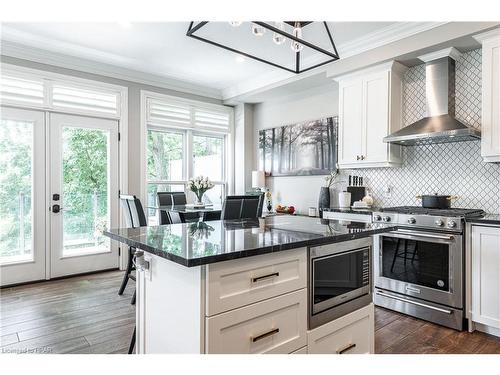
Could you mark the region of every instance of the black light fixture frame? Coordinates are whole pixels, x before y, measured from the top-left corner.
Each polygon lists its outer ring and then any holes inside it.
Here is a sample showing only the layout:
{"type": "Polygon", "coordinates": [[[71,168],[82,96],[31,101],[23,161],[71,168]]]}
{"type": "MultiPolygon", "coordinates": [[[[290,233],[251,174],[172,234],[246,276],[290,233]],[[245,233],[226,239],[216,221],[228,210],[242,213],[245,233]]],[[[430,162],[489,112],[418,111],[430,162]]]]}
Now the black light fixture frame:
{"type": "MultiPolygon", "coordinates": [[[[340,58],[331,33],[326,21],[322,21],[334,52],[328,51],[309,42],[299,38],[276,27],[267,23],[260,21],[251,21],[251,22],[299,43],[317,51],[330,57],[330,59],[312,66],[302,69],[300,67],[301,52],[296,52],[295,61],[295,70],[282,65],[261,58],[231,47],[229,47],[215,41],[196,35],[195,33],[210,22],[208,21],[198,21],[200,22],[191,21],[186,34],[187,36],[230,51],[261,62],[287,71],[292,73],[299,74],[318,67],[335,61],[340,58]]],[[[313,22],[311,21],[284,21],[286,23],[293,26],[298,22],[302,28],[303,27],[313,22]]]]}

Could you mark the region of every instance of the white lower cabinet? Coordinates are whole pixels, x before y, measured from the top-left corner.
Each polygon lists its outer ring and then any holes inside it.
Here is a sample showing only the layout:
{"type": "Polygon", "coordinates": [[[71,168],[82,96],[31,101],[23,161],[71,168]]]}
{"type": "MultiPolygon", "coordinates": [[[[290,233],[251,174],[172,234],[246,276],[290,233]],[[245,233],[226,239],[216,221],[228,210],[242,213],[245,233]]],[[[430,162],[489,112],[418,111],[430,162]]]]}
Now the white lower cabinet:
{"type": "MultiPolygon", "coordinates": [[[[258,257],[224,262],[211,267],[185,267],[155,255],[145,253],[143,261],[149,265],[137,271],[136,334],[136,352],[141,354],[160,353],[276,353],[280,354],[335,353],[373,353],[374,321],[374,309],[372,304],[313,330],[307,331],[307,303],[308,297],[306,259],[306,248],[258,257]]],[[[487,293],[498,289],[498,285],[489,289],[487,293]]],[[[494,267],[494,262],[487,266],[494,267]]]]}
{"type": "Polygon", "coordinates": [[[471,268],[472,282],[472,296],[471,317],[473,321],[498,330],[496,333],[500,333],[500,227],[472,225],[472,230],[471,268]]]}
{"type": "Polygon", "coordinates": [[[307,293],[305,288],[297,291],[263,301],[238,309],[207,318],[206,323],[207,340],[206,349],[207,353],[239,353],[243,354],[260,353],[277,353],[286,354],[305,346],[307,342],[306,334],[307,328],[307,293]]]}
{"type": "Polygon", "coordinates": [[[374,353],[374,304],[370,305],[353,312],[308,332],[308,354],[365,354],[374,353]]]}

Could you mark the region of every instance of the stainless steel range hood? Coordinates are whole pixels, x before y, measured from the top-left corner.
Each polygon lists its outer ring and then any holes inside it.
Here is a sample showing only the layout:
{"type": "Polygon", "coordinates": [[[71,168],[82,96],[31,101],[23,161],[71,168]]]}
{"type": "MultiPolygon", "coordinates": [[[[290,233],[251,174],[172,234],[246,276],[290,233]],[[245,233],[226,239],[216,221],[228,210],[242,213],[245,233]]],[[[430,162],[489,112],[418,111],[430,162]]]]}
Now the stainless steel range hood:
{"type": "Polygon", "coordinates": [[[453,48],[420,57],[424,61],[426,61],[426,103],[427,117],[420,120],[395,132],[384,138],[384,142],[408,146],[419,144],[442,143],[469,141],[480,139],[480,131],[464,124],[455,118],[455,60],[449,56],[456,56],[460,53],[453,48]]]}

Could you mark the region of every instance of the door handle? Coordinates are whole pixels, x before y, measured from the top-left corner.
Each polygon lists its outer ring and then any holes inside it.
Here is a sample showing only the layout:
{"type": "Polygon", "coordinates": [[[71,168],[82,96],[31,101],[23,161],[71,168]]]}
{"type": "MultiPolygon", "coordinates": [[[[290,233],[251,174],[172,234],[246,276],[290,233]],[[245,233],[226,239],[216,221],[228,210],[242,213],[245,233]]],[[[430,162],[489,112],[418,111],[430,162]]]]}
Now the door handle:
{"type": "Polygon", "coordinates": [[[52,206],[52,212],[54,213],[58,213],[63,210],[62,209],[60,206],[61,205],[56,204],[52,206]]]}

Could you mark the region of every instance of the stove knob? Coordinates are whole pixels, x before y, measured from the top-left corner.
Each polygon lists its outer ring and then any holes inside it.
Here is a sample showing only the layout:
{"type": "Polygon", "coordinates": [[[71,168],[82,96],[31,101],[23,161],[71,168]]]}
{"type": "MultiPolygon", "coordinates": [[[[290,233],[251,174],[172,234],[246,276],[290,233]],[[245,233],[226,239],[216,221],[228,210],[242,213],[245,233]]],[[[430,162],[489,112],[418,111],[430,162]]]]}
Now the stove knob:
{"type": "Polygon", "coordinates": [[[375,221],[381,221],[382,219],[383,218],[379,215],[375,215],[374,218],[375,221]]]}
{"type": "Polygon", "coordinates": [[[416,223],[416,219],[412,217],[411,216],[408,220],[409,225],[410,224],[414,224],[416,223]]]}
{"type": "Polygon", "coordinates": [[[439,219],[435,221],[435,225],[440,226],[438,227],[442,227],[444,224],[443,220],[439,219]]]}
{"type": "Polygon", "coordinates": [[[384,218],[383,216],[383,221],[386,222],[390,222],[391,220],[390,216],[385,216],[384,218]]]}
{"type": "Polygon", "coordinates": [[[449,221],[448,223],[448,227],[451,228],[455,228],[457,225],[455,221],[449,221]]]}

